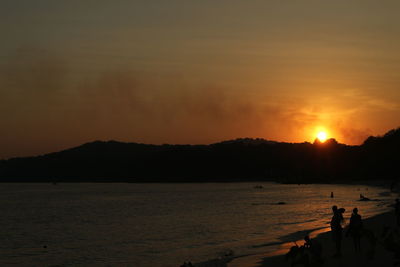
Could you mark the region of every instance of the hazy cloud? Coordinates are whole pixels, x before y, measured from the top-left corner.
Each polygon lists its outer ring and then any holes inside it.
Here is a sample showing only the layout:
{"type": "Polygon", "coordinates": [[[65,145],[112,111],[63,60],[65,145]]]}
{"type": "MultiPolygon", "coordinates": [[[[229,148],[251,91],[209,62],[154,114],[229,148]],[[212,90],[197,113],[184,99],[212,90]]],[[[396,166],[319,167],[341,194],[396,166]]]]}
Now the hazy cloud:
{"type": "MultiPolygon", "coordinates": [[[[273,89],[276,83],[264,85],[270,89],[264,91],[256,90],[250,86],[245,89],[219,85],[218,80],[198,82],[177,75],[137,70],[129,67],[111,68],[86,73],[81,69],[73,69],[62,56],[34,48],[25,48],[15,51],[0,68],[0,104],[2,129],[0,133],[1,157],[36,154],[53,151],[98,139],[107,140],[112,139],[135,142],[156,143],[210,143],[238,137],[259,137],[273,140],[294,142],[311,141],[314,137],[314,129],[319,126],[328,127],[332,136],[345,143],[356,144],[360,143],[371,133],[365,112],[373,111],[382,115],[386,112],[398,112],[398,106],[395,101],[359,91],[332,92],[329,97],[316,95],[305,98],[300,93],[289,96],[273,89]]],[[[373,133],[381,129],[382,133],[386,130],[381,125],[373,133]]]]}

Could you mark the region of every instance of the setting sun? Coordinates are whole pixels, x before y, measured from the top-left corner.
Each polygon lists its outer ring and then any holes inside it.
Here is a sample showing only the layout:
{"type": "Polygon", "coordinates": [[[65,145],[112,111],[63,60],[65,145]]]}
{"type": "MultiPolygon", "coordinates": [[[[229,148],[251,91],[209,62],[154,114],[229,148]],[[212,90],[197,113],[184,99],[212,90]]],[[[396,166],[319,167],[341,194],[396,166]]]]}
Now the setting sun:
{"type": "Polygon", "coordinates": [[[322,131],[320,132],[318,132],[317,137],[319,140],[319,141],[324,142],[327,138],[327,133],[322,131]]]}

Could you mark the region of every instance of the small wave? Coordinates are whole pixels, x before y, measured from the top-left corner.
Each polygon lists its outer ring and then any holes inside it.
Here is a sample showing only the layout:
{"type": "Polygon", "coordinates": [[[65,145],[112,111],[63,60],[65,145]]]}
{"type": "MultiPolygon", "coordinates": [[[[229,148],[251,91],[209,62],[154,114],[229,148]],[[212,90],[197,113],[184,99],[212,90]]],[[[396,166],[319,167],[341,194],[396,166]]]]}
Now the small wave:
{"type": "Polygon", "coordinates": [[[289,203],[281,201],[279,202],[264,202],[252,203],[250,204],[256,206],[259,205],[284,205],[289,203]]]}
{"type": "Polygon", "coordinates": [[[319,230],[327,228],[325,227],[317,227],[319,228],[315,228],[306,230],[299,231],[292,233],[279,237],[279,240],[286,243],[286,242],[290,242],[302,239],[305,237],[303,236],[310,234],[310,233],[319,230]]]}
{"type": "Polygon", "coordinates": [[[270,205],[270,203],[262,202],[258,203],[252,203],[250,204],[254,206],[263,205],[270,205]]]}
{"type": "Polygon", "coordinates": [[[357,200],[359,201],[363,201],[361,202],[368,201],[374,201],[378,202],[379,201],[383,201],[380,199],[375,199],[364,198],[357,200]]]}
{"type": "Polygon", "coordinates": [[[311,222],[317,221],[317,219],[310,219],[312,220],[300,221],[292,222],[280,223],[280,225],[286,225],[301,224],[311,222]]]}

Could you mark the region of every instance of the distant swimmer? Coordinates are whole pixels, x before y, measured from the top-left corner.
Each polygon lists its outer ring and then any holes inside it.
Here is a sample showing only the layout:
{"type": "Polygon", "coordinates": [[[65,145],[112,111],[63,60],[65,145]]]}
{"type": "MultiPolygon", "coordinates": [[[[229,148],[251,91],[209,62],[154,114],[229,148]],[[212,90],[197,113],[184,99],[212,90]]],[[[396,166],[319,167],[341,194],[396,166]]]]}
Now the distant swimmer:
{"type": "Polygon", "coordinates": [[[362,194],[360,194],[360,201],[369,201],[370,199],[366,197],[362,194]]]}

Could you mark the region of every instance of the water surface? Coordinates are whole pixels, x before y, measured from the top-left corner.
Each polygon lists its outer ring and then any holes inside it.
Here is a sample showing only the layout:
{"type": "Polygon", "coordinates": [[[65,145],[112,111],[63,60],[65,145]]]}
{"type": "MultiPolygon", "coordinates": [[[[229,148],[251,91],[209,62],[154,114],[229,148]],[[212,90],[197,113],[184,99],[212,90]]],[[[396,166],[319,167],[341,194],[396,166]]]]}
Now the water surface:
{"type": "Polygon", "coordinates": [[[197,262],[215,258],[231,250],[237,255],[267,252],[276,249],[278,243],[295,240],[296,236],[290,234],[295,232],[326,227],[331,217],[331,206],[335,204],[346,209],[345,218],[349,218],[352,208],[358,207],[361,215],[367,217],[387,211],[387,205],[396,196],[381,194],[388,191],[383,188],[358,185],[286,185],[271,183],[140,184],[111,183],[103,184],[78,183],[74,184],[0,184],[0,202],[2,214],[0,221],[0,234],[1,244],[0,265],[15,264],[29,266],[57,265],[61,266],[114,265],[145,266],[177,266],[187,260],[197,262]],[[362,202],[358,201],[360,193],[378,201],[362,202]],[[330,198],[330,191],[334,192],[334,198],[330,198]],[[259,184],[264,188],[254,188],[259,184]],[[284,201],[284,205],[276,204],[284,201]]]}

